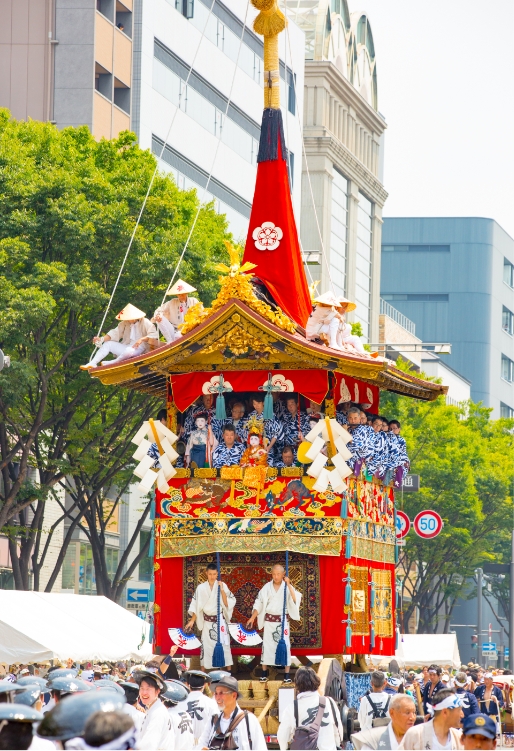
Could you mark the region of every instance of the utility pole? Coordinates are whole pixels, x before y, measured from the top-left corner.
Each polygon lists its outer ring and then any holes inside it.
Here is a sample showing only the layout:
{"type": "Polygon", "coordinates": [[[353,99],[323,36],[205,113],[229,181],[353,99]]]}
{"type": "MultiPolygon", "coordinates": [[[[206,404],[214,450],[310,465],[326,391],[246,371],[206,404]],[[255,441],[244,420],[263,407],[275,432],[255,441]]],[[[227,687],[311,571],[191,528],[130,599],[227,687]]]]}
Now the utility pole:
{"type": "Polygon", "coordinates": [[[514,661],[514,529],[512,535],[512,546],[510,570],[510,612],[509,635],[509,672],[512,672],[514,661]]]}
{"type": "MultiPolygon", "coordinates": [[[[478,568],[476,571],[477,579],[477,633],[478,637],[477,646],[477,662],[482,668],[482,638],[483,640],[482,631],[482,590],[483,580],[482,582],[483,572],[482,568],[478,568]]],[[[511,569],[514,567],[511,563],[511,569]]],[[[514,536],[513,538],[513,545],[514,543],[514,536]]]]}

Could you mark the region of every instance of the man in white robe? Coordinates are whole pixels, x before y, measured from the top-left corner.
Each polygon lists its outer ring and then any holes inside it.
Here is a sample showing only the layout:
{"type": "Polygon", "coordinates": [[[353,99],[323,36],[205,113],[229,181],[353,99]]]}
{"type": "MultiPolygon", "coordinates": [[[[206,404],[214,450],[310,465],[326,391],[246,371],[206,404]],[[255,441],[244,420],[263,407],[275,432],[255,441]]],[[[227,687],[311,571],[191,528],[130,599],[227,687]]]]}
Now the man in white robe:
{"type": "Polygon", "coordinates": [[[197,290],[180,278],[166,294],[175,296],[174,299],[168,301],[155,311],[152,321],[155,322],[168,343],[172,342],[181,336],[180,327],[184,322],[185,316],[189,309],[199,302],[198,298],[190,297],[189,294],[197,290]]]}
{"type": "Polygon", "coordinates": [[[165,681],[157,675],[145,670],[135,673],[135,678],[140,687],[139,699],[145,710],[140,732],[139,747],[143,749],[151,749],[155,751],[175,751],[175,734],[173,724],[166,708],[160,699],[160,694],[165,692],[167,687],[165,681]]]}
{"type": "Polygon", "coordinates": [[[153,347],[158,346],[158,336],[155,326],[145,317],[145,313],[129,303],[115,318],[121,322],[116,327],[103,336],[93,338],[93,342],[98,348],[90,362],[79,367],[83,370],[89,370],[96,367],[109,354],[116,355],[115,359],[101,364],[117,362],[146,353],[153,347]]]}
{"type": "Polygon", "coordinates": [[[267,681],[268,675],[267,665],[274,665],[277,645],[282,635],[282,623],[284,600],[284,588],[287,587],[286,606],[286,616],[284,626],[284,637],[287,648],[287,663],[285,667],[285,678],[284,683],[292,683],[289,676],[291,661],[289,616],[294,620],[300,620],[300,605],[302,596],[292,585],[289,578],[285,574],[285,569],[279,563],[272,568],[272,581],[267,583],[260,591],[254,604],[251,618],[247,622],[247,628],[253,628],[256,618],[259,630],[263,629],[262,670],[261,682],[267,681]]]}
{"type": "Polygon", "coordinates": [[[194,738],[194,745],[197,745],[206,725],[210,725],[212,716],[219,713],[218,707],[214,699],[210,698],[204,693],[206,684],[210,680],[209,676],[201,671],[193,670],[188,670],[185,675],[186,686],[190,689],[188,696],[177,705],[176,710],[187,714],[191,721],[194,738]]]}
{"type": "Polygon", "coordinates": [[[188,612],[192,616],[185,627],[185,631],[192,631],[195,621],[201,633],[202,648],[201,653],[201,664],[202,670],[213,668],[212,661],[214,649],[218,640],[218,587],[220,590],[220,641],[223,647],[225,661],[224,666],[229,667],[233,664],[230,646],[230,637],[227,624],[231,621],[233,610],[237,600],[224,582],[218,582],[217,566],[213,563],[209,563],[206,569],[207,581],[198,585],[192,599],[188,612]]]}

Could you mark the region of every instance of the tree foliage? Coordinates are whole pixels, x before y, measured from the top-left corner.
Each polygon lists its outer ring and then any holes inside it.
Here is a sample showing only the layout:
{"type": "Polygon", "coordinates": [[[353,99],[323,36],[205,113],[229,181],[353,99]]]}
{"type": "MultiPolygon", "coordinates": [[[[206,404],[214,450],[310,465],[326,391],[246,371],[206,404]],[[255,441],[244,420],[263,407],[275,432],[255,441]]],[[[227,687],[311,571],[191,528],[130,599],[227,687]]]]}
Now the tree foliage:
{"type": "Polygon", "coordinates": [[[491,420],[491,410],[470,402],[457,407],[446,404],[443,398],[427,403],[387,393],[381,400],[381,412],[400,420],[411,461],[411,473],[421,475],[420,491],[416,493],[396,493],[397,508],[402,508],[412,521],[421,510],[433,509],[441,515],[444,521],[443,531],[434,539],[424,540],[411,530],[401,551],[397,574],[402,582],[403,618],[405,627],[417,609],[420,633],[447,632],[455,602],[461,597],[467,597],[475,569],[487,561],[497,561],[505,551],[505,541],[510,539],[512,527],[512,485],[514,474],[514,437],[511,432],[514,420],[491,420]]]}
{"type": "MultiPolygon", "coordinates": [[[[92,336],[97,332],[157,161],[136,145],[134,135],[127,132],[113,140],[96,142],[86,127],[58,130],[48,123],[16,122],[5,109],[0,112],[0,347],[12,357],[12,366],[0,373],[0,529],[10,530],[16,587],[27,588],[30,559],[37,580],[45,504],[50,491],[69,478],[94,492],[89,506],[81,511],[85,520],[101,494],[96,482],[123,485],[123,470],[131,459],[126,445],[131,430],[155,408],[155,402],[144,395],[121,393],[105,388],[78,369],[90,357],[92,336]]],[[[170,176],[157,174],[102,334],[114,326],[114,314],[130,301],[151,316],[162,299],[185,242],[198,207],[196,191],[179,191],[170,176]]],[[[214,264],[225,257],[226,220],[209,206],[202,208],[179,274],[195,283],[204,302],[209,303],[216,291],[214,264]]],[[[90,518],[86,528],[97,527],[90,518]]]]}

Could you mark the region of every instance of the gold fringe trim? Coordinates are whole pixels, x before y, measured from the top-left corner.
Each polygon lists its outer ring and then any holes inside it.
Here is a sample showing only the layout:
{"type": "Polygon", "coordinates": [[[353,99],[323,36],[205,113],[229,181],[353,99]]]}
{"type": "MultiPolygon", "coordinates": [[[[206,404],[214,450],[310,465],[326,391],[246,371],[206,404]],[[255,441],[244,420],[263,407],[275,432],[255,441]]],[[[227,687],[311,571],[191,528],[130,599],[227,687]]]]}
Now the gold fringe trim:
{"type": "Polygon", "coordinates": [[[269,10],[262,10],[256,18],[253,25],[255,32],[266,37],[272,37],[277,35],[285,29],[286,22],[285,17],[278,7],[275,5],[269,10]]]}

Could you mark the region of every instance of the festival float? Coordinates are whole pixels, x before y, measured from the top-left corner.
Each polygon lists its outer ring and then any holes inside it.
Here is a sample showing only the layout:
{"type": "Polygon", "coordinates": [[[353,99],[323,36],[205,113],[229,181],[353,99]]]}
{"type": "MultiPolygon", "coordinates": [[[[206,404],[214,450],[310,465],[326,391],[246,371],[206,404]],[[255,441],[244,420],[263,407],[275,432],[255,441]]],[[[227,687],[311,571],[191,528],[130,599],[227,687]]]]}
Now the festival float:
{"type": "MultiPolygon", "coordinates": [[[[251,0],[260,11],[253,25],[256,32],[265,35],[265,96],[255,193],[243,259],[229,243],[230,265],[219,264],[221,289],[209,309],[199,303],[188,310],[179,338],[144,355],[89,371],[105,385],[133,389],[167,400],[168,426],[147,422],[134,439],[142,486],[148,492],[156,485],[155,556],[154,652],[167,654],[171,645],[169,630],[187,623],[187,610],[197,584],[203,580],[205,563],[220,560],[222,575],[237,599],[232,622],[246,624],[257,592],[269,578],[273,563],[285,563],[287,550],[290,580],[303,594],[299,621],[291,622],[292,654],[304,663],[308,655],[322,655],[323,689],[341,701],[341,656],[393,655],[395,651],[395,567],[398,551],[395,530],[394,483],[374,478],[362,466],[357,478],[348,465],[349,435],[335,419],[338,403],[353,401],[378,414],[381,390],[430,401],[447,392],[445,387],[403,372],[386,359],[347,347],[335,348],[333,340],[307,339],[306,325],[313,308],[303,266],[291,199],[279,97],[278,35],[286,23],[275,1],[251,0]],[[246,392],[264,392],[266,413],[273,415],[274,395],[292,393],[305,405],[312,400],[324,415],[299,448],[300,467],[230,466],[218,468],[177,466],[177,441],[185,412],[203,395],[213,394],[217,417],[226,415],[226,401],[246,392]],[[161,468],[155,471],[146,450],[153,440],[158,444],[161,468]]],[[[232,641],[232,655],[249,655],[255,658],[246,671],[258,666],[260,646],[245,644],[232,641]]],[[[262,699],[263,710],[272,705],[262,699]]]]}

